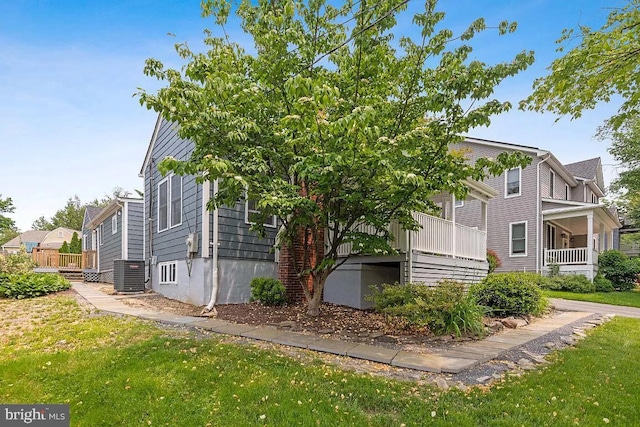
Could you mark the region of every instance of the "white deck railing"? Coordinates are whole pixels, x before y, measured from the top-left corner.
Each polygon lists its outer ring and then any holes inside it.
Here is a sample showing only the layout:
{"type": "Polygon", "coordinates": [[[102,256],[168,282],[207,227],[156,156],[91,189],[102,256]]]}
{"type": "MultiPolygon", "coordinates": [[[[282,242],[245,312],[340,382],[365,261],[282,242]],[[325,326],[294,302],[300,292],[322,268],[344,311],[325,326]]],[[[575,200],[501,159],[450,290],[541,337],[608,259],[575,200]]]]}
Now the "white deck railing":
{"type": "MultiPolygon", "coordinates": [[[[566,265],[587,264],[588,260],[588,249],[586,248],[551,249],[544,249],[544,259],[545,265],[553,264],[566,265]]],[[[597,262],[597,254],[594,258],[594,262],[597,262]]]]}
{"type": "MultiPolygon", "coordinates": [[[[411,232],[412,250],[432,254],[480,260],[486,260],[486,254],[487,232],[459,224],[455,224],[451,221],[421,213],[413,213],[414,217],[420,225],[421,229],[411,232]]],[[[405,238],[406,233],[396,221],[390,225],[389,231],[396,239],[392,247],[402,251],[409,251],[408,244],[405,238]]],[[[342,256],[357,252],[353,248],[351,243],[340,245],[337,255],[342,256]]],[[[374,229],[370,226],[361,226],[356,230],[374,235],[374,229]]]]}

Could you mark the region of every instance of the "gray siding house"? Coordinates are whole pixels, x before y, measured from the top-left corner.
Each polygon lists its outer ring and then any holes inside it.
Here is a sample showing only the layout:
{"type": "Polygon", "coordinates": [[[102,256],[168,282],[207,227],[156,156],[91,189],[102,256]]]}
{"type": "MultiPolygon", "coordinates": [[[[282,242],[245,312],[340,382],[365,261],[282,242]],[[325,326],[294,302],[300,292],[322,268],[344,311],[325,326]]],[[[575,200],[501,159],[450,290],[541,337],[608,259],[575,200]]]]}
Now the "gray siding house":
{"type": "Polygon", "coordinates": [[[267,226],[267,238],[261,238],[250,229],[253,203],[239,202],[234,206],[208,210],[207,205],[216,190],[216,182],[197,183],[194,176],[162,175],[157,168],[158,163],[169,155],[181,161],[189,159],[194,149],[194,142],[179,138],[175,125],[159,117],[156,123],[140,173],[144,181],[144,258],[147,264],[149,287],[167,297],[197,305],[206,305],[216,303],[238,303],[248,301],[251,293],[249,283],[255,277],[277,277],[274,246],[277,229],[275,220],[267,226]]]}
{"type": "Polygon", "coordinates": [[[113,283],[114,260],[143,260],[143,200],[134,198],[116,198],[108,205],[96,213],[94,208],[85,212],[85,219],[86,223],[83,227],[83,250],[85,262],[83,272],[86,281],[95,281],[113,283]]]}
{"type": "MultiPolygon", "coordinates": [[[[532,158],[530,166],[510,170],[499,176],[487,179],[484,183],[496,190],[497,196],[488,204],[488,248],[494,250],[503,262],[499,271],[530,271],[547,273],[551,264],[559,264],[561,273],[582,273],[592,280],[597,272],[598,252],[613,248],[615,231],[621,226],[617,216],[599,201],[604,195],[604,183],[600,158],[564,165],[549,151],[533,147],[472,138],[468,138],[455,147],[464,151],[472,162],[479,157],[494,157],[503,152],[523,152],[532,158]]],[[[458,221],[464,224],[472,223],[479,216],[479,205],[471,200],[456,207],[458,221]]]]}

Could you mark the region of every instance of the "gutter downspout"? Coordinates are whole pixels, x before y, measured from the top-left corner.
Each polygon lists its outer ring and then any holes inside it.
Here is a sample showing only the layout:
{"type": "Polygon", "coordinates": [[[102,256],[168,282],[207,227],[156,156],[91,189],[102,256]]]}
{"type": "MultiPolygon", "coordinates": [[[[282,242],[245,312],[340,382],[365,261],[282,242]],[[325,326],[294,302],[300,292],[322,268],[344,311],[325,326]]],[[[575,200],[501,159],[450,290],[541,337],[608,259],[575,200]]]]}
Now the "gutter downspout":
{"type": "MultiPolygon", "coordinates": [[[[204,314],[213,311],[214,317],[217,313],[214,307],[216,303],[219,286],[218,267],[218,258],[219,224],[219,210],[217,206],[212,212],[213,218],[213,239],[211,243],[212,270],[211,297],[208,305],[203,310],[201,314],[204,314]]],[[[213,194],[217,196],[218,190],[218,181],[217,179],[213,181],[213,194]]]]}
{"type": "Polygon", "coordinates": [[[543,241],[542,234],[540,233],[541,205],[540,182],[540,165],[545,162],[551,157],[551,153],[548,153],[546,157],[541,161],[537,165],[537,176],[536,191],[537,195],[536,200],[536,273],[540,274],[541,270],[540,255],[542,249],[543,241]]]}
{"type": "Polygon", "coordinates": [[[412,249],[413,241],[412,236],[413,232],[408,230],[407,232],[406,230],[407,236],[408,251],[407,249],[408,260],[407,264],[408,272],[407,276],[408,284],[411,284],[413,281],[413,266],[412,253],[413,253],[412,249]]]}

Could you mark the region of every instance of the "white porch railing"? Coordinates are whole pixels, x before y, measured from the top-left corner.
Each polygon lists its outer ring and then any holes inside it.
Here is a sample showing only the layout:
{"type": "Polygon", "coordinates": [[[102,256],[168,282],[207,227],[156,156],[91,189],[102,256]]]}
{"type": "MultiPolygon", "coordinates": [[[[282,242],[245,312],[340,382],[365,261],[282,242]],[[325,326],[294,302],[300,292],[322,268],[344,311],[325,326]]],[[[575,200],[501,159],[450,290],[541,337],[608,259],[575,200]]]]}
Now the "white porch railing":
{"type": "MultiPolygon", "coordinates": [[[[544,259],[545,265],[553,264],[564,265],[587,264],[588,260],[588,248],[569,248],[567,249],[544,249],[544,259]]],[[[597,257],[595,257],[593,262],[597,262],[597,257]]]]}
{"type": "MultiPolygon", "coordinates": [[[[486,254],[487,232],[459,224],[455,224],[451,221],[421,213],[413,213],[414,217],[423,228],[412,232],[412,249],[426,253],[486,261],[486,254]]],[[[397,238],[393,245],[396,249],[409,252],[408,244],[405,240],[405,231],[395,222],[390,225],[389,231],[397,238]]],[[[353,250],[352,243],[339,246],[338,255],[343,256],[357,252],[353,250]]],[[[356,230],[374,235],[374,229],[370,226],[361,226],[356,230]]]]}

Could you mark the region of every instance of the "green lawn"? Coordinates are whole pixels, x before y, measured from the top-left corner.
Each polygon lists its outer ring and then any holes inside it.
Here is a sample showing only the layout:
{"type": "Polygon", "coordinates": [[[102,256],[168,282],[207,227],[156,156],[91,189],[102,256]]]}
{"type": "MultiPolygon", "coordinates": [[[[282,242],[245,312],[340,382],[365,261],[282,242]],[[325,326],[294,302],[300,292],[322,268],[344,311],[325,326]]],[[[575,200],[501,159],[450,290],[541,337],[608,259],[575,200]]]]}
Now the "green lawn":
{"type": "Polygon", "coordinates": [[[70,403],[72,426],[136,426],[140,425],[199,426],[301,425],[348,426],[420,426],[424,425],[457,426],[521,426],[625,425],[640,425],[640,408],[637,403],[640,389],[637,373],[640,369],[640,320],[617,319],[593,331],[575,348],[552,354],[552,364],[519,378],[512,378],[489,389],[474,389],[467,394],[454,389],[446,392],[412,382],[402,382],[345,372],[317,361],[304,364],[276,351],[224,343],[215,338],[198,338],[189,332],[161,329],[147,322],[108,316],[89,315],[68,298],[61,296],[18,301],[0,300],[0,400],[4,403],[70,403]]]}
{"type": "Polygon", "coordinates": [[[548,297],[591,302],[609,304],[623,306],[636,307],[640,308],[640,291],[638,290],[622,292],[610,292],[606,293],[600,292],[586,294],[560,291],[553,291],[545,290],[544,292],[548,297]]]}

